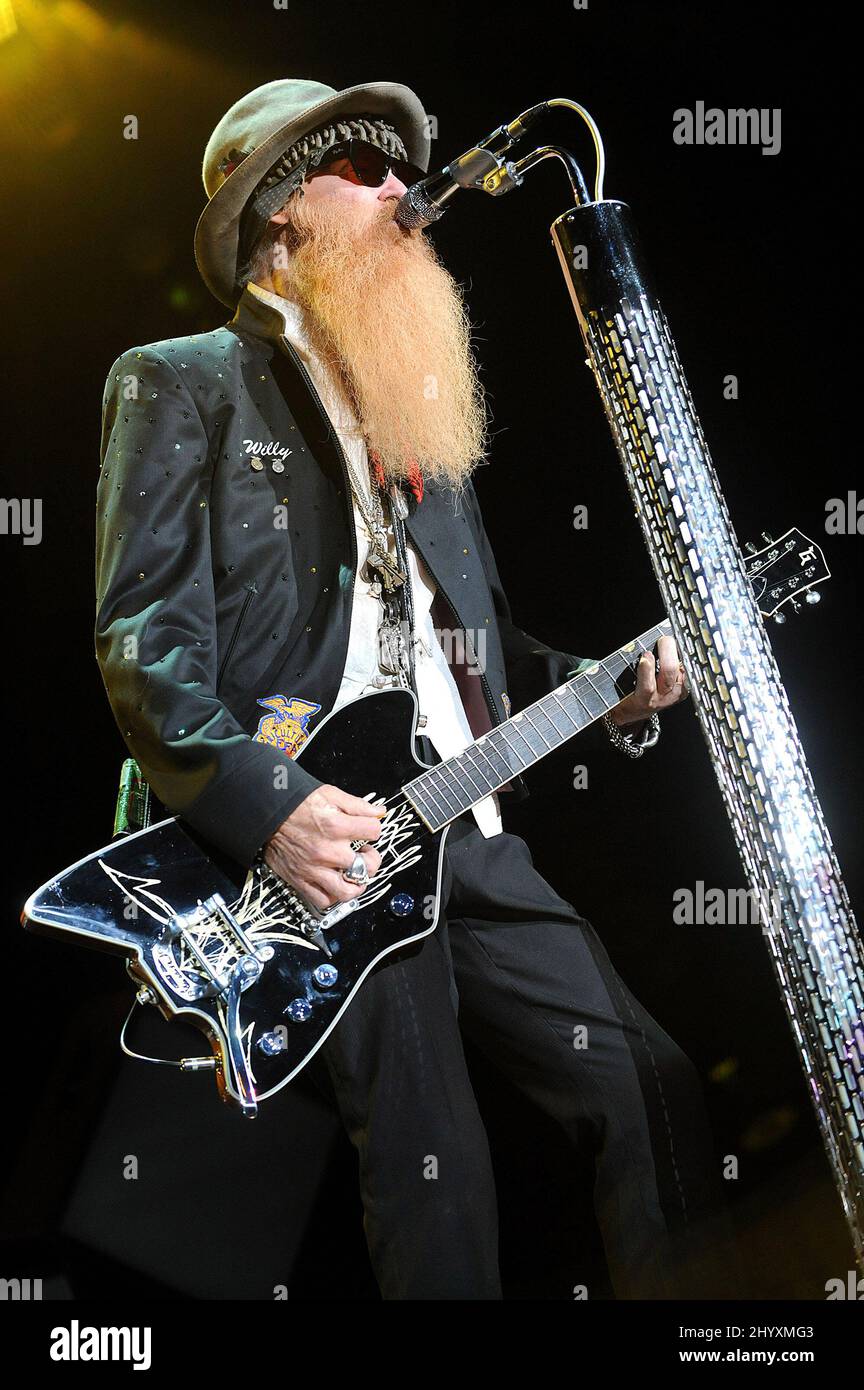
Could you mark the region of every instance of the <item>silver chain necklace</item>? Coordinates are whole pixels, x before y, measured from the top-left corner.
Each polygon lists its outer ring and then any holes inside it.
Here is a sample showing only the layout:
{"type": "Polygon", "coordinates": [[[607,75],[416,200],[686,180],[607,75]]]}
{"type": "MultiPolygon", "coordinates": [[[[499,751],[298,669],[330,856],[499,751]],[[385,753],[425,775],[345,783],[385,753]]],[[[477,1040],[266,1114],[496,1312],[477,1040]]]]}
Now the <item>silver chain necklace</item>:
{"type": "MultiPolygon", "coordinates": [[[[390,526],[385,517],[379,488],[370,461],[369,472],[371,507],[350,460],[345,455],[353,490],[370,539],[369,552],[360,576],[370,585],[370,591],[380,602],[382,609],[378,632],[378,664],[383,673],[397,677],[400,683],[410,688],[410,672],[408,652],[403,629],[399,589],[406,581],[407,577],[389,555],[388,533],[390,526]]],[[[390,506],[396,505],[390,497],[390,506]]]]}

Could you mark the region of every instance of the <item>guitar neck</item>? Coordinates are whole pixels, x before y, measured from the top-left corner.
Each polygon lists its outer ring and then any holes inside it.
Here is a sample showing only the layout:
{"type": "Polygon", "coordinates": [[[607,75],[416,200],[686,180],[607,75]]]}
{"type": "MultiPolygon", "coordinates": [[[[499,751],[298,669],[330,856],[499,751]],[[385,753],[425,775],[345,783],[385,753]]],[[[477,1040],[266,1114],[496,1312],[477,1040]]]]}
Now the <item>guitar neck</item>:
{"type": "Polygon", "coordinates": [[[669,621],[664,620],[624,647],[574,677],[484,735],[459,754],[439,763],[405,785],[402,791],[431,830],[438,831],[487,796],[500,789],[516,775],[521,774],[608,712],[622,698],[614,683],[643,653],[652,651],[659,637],[671,632],[669,621]]]}

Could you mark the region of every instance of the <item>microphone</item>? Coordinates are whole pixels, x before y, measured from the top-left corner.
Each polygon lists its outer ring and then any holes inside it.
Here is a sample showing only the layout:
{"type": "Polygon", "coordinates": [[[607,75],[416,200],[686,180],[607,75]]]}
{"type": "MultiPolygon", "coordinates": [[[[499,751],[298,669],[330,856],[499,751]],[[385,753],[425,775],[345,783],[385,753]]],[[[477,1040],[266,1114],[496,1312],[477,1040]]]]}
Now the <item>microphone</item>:
{"type": "Polygon", "coordinates": [[[446,209],[446,203],[459,188],[481,187],[487,176],[501,167],[499,155],[511,146],[547,109],[547,102],[542,102],[531,108],[508,124],[500,126],[485,140],[454,160],[443,169],[413,184],[398,202],[394,215],[395,220],[408,230],[423,228],[438,220],[446,209]]]}
{"type": "Polygon", "coordinates": [[[498,159],[489,151],[478,147],[463,155],[440,171],[412,185],[398,202],[394,215],[396,221],[409,230],[422,228],[438,220],[445,210],[445,204],[460,187],[479,186],[485,177],[498,167],[498,159]]]}

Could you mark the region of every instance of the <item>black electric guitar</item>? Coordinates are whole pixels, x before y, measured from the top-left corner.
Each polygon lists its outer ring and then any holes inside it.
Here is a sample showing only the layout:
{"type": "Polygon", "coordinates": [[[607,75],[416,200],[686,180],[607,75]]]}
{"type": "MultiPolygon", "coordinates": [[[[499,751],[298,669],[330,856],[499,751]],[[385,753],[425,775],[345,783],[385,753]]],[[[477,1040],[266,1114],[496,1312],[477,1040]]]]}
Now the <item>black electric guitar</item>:
{"type": "MultiPolygon", "coordinates": [[[[113,842],[62,872],[30,896],[21,916],[25,927],[125,953],[139,1003],[155,1004],[166,1018],[183,1017],[209,1038],[213,1054],[180,1062],[185,1069],[213,1068],[222,1097],[249,1116],[299,1072],[331,1032],[369,972],[385,957],[433,932],[438,922],[443,853],[449,822],[599,719],[622,698],[615,683],[671,626],[664,621],[494,728],[457,755],[431,767],[414,756],[418,703],[410,690],[392,689],[358,697],[325,718],[303,745],[297,758],[316,778],[388,807],[376,847],[383,862],[360,896],[321,913],[315,910],[263,863],[247,871],[217,852],[175,816],[113,842]]],[[[820,548],[794,529],[745,558],[761,613],[783,621],[785,604],[819,600],[814,586],[830,577],[820,548]]]]}

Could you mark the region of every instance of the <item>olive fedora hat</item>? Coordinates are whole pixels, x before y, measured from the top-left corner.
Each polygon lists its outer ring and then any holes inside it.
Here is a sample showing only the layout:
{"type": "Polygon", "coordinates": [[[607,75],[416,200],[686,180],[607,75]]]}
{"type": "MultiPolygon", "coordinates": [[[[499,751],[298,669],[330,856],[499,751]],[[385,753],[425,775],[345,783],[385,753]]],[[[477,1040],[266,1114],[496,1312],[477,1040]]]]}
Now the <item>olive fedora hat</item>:
{"type": "Polygon", "coordinates": [[[404,85],[385,81],[357,85],[339,91],[325,84],[305,79],[279,79],[260,86],[238,100],[219,121],[207,144],[203,160],[202,177],[208,201],[197,223],[194,244],[196,264],[208,289],[223,303],[233,309],[236,305],[240,217],[255,188],[281,156],[303,136],[339,117],[366,116],[389,121],[404,145],[409,160],[426,172],[430,153],[428,122],[422,103],[413,91],[404,85]]]}

